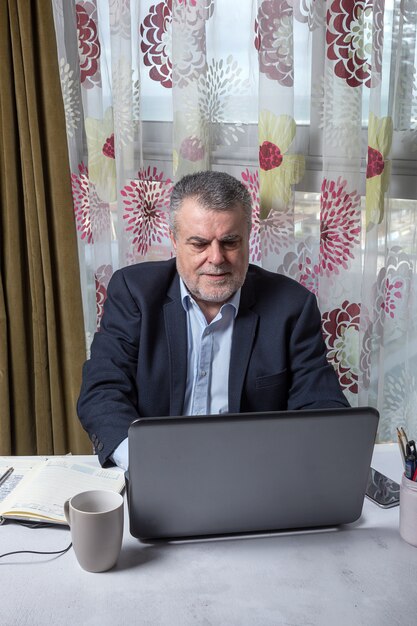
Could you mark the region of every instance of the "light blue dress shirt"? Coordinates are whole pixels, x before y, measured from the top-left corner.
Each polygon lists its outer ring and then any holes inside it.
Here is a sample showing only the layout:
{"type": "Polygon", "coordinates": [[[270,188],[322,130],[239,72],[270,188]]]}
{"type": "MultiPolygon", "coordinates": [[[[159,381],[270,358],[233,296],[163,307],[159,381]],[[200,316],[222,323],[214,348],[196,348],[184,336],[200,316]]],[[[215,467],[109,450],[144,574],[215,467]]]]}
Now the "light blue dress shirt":
{"type": "MultiPolygon", "coordinates": [[[[184,282],[180,279],[181,302],[186,313],[187,325],[187,375],[184,405],[184,415],[220,414],[228,412],[228,384],[230,359],[234,322],[239,307],[241,290],[239,289],[227,303],[223,304],[215,318],[209,324],[198,305],[185,286],[184,282]]],[[[126,470],[128,466],[128,439],[126,438],[115,450],[112,456],[114,463],[126,470]]]]}
{"type": "Polygon", "coordinates": [[[184,415],[194,415],[215,414],[228,412],[228,383],[230,358],[234,321],[239,307],[240,297],[239,289],[227,303],[222,305],[216,317],[208,324],[203,313],[181,279],[180,283],[182,303],[187,315],[187,376],[184,409],[184,415]]]}

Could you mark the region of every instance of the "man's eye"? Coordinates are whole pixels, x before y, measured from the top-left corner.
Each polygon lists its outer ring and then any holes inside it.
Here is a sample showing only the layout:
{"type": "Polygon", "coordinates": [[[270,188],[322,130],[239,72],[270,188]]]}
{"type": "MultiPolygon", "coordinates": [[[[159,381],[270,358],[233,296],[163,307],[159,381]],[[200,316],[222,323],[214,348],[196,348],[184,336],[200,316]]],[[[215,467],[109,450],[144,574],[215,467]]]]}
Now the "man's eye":
{"type": "Polygon", "coordinates": [[[225,249],[234,249],[238,247],[240,242],[240,240],[234,240],[230,241],[227,241],[222,244],[225,249]]]}
{"type": "Polygon", "coordinates": [[[192,245],[194,249],[198,250],[202,250],[208,245],[202,242],[194,242],[192,245]]]}

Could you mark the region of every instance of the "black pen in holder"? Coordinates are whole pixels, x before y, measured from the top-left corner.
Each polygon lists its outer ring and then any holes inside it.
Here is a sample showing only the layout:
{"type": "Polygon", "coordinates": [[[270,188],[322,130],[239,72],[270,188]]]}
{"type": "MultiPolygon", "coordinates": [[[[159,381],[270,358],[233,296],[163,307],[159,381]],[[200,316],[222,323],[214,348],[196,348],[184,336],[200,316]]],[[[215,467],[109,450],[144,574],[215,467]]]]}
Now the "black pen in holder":
{"type": "Polygon", "coordinates": [[[415,442],[411,441],[406,444],[405,470],[405,477],[412,481],[416,470],[416,463],[415,442]]]}

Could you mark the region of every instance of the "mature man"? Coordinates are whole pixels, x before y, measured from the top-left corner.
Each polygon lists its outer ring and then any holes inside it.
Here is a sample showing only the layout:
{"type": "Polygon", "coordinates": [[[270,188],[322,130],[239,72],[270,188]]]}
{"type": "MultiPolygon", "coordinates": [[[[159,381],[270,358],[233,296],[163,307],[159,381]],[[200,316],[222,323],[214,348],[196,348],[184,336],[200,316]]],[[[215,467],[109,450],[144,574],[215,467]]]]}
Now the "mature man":
{"type": "Polygon", "coordinates": [[[328,363],[321,331],[321,320],[315,297],[295,281],[248,264],[252,206],[249,193],[239,181],[225,173],[208,171],[186,176],[175,185],[171,196],[170,232],[177,259],[133,265],[115,272],[109,284],[100,331],[94,336],[90,359],[84,366],[82,387],[78,405],[79,418],[90,437],[103,465],[113,462],[126,469],[128,462],[127,434],[130,423],[137,417],[208,414],[312,408],[348,405],[333,369],[328,363]]]}

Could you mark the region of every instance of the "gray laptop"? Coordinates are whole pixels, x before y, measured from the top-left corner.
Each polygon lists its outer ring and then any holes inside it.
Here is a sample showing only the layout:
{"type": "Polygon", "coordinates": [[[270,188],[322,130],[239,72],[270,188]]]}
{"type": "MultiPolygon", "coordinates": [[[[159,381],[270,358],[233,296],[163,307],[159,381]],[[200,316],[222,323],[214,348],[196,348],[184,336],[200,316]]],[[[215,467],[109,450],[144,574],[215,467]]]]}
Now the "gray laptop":
{"type": "Polygon", "coordinates": [[[132,423],[129,430],[129,470],[126,474],[130,529],[132,536],[147,540],[248,533],[262,533],[288,529],[312,528],[345,524],[357,520],[361,514],[379,417],[376,409],[365,407],[207,416],[143,418],[132,423]]]}

